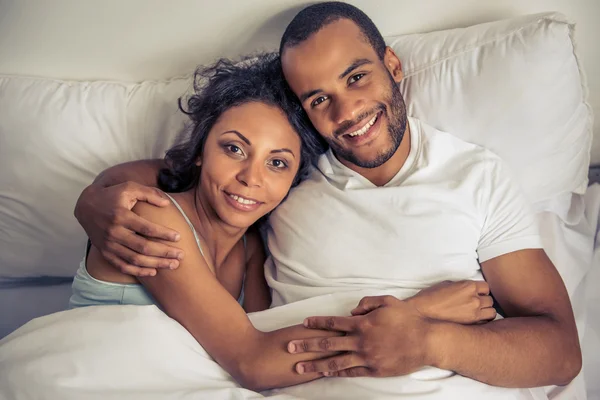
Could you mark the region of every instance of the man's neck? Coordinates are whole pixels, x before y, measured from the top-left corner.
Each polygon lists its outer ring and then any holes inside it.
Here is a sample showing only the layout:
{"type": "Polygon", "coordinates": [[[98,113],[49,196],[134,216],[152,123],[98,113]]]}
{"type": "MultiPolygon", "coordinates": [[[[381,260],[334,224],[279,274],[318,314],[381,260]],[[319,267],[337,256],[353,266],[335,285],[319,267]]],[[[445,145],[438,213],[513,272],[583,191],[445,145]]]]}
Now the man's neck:
{"type": "Polygon", "coordinates": [[[361,175],[377,186],[383,186],[392,180],[403,167],[409,155],[411,147],[411,137],[409,124],[407,123],[403,138],[399,147],[389,160],[380,166],[375,168],[363,168],[349,162],[349,161],[339,158],[338,159],[342,164],[361,175]]]}

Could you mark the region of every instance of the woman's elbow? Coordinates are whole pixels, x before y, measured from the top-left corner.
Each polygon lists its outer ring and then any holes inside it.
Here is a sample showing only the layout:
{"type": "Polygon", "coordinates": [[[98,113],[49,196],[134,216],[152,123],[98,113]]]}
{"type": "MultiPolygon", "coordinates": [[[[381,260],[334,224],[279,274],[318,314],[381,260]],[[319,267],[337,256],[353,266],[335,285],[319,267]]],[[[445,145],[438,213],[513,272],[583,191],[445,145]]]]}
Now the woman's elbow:
{"type": "Polygon", "coordinates": [[[565,355],[563,363],[559,363],[558,369],[559,368],[557,380],[556,384],[560,386],[565,386],[567,385],[580,374],[582,367],[582,355],[581,350],[579,344],[577,344],[565,355]]]}
{"type": "Polygon", "coordinates": [[[263,391],[271,388],[267,381],[266,383],[264,374],[260,374],[260,369],[256,364],[256,362],[250,361],[242,361],[238,367],[236,373],[234,377],[239,384],[243,387],[250,390],[257,392],[263,391]]]}

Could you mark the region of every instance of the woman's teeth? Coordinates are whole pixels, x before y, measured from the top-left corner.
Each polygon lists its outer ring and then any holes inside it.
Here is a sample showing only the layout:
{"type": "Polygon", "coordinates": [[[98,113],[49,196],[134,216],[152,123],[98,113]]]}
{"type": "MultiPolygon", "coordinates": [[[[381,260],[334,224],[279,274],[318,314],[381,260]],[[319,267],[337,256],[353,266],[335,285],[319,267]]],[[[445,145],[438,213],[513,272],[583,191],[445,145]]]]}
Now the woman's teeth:
{"type": "Polygon", "coordinates": [[[365,134],[369,129],[376,121],[378,116],[378,114],[375,115],[375,116],[360,129],[356,131],[349,133],[348,135],[352,137],[359,136],[365,134]]]}
{"type": "Polygon", "coordinates": [[[230,197],[239,203],[249,205],[255,204],[258,202],[251,200],[242,198],[242,197],[236,195],[230,194],[229,195],[230,197]]]}

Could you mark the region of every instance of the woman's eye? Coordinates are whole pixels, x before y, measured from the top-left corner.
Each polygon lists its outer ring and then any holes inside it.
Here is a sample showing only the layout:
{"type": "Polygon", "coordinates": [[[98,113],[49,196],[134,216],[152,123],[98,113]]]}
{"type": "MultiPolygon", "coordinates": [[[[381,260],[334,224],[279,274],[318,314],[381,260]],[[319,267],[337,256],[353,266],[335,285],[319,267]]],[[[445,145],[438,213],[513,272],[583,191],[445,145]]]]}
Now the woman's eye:
{"type": "Polygon", "coordinates": [[[317,98],[311,103],[312,108],[317,106],[326,100],[326,97],[322,96],[321,96],[317,98]]]}
{"type": "Polygon", "coordinates": [[[235,145],[228,145],[226,146],[231,153],[238,154],[243,154],[242,149],[235,145]]]}
{"type": "Polygon", "coordinates": [[[357,74],[350,77],[349,82],[351,84],[356,82],[366,75],[363,73],[360,74],[357,74]]]}
{"type": "Polygon", "coordinates": [[[287,165],[285,161],[279,159],[275,159],[270,162],[273,167],[280,169],[287,168],[287,165]]]}

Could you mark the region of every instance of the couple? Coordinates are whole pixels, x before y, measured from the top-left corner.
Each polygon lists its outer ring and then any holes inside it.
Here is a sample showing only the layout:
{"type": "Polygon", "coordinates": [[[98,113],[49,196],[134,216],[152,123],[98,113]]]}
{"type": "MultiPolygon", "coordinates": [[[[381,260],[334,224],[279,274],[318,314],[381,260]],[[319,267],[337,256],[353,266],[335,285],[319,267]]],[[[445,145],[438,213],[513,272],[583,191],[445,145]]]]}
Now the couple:
{"type": "Polygon", "coordinates": [[[407,116],[404,101],[397,84],[402,78],[401,62],[366,15],[354,7],[337,1],[308,6],[293,19],[282,37],[279,54],[263,56],[256,61],[237,64],[222,61],[196,75],[196,92],[184,107],[192,122],[189,140],[169,150],[164,161],[139,161],[108,169],[81,194],[75,213],[92,241],[73,284],[72,307],[111,304],[155,304],[183,325],[218,363],[244,386],[256,390],[287,386],[327,376],[394,376],[407,374],[427,365],[446,369],[495,386],[528,387],[568,384],[581,369],[581,352],[570,302],[563,282],[542,248],[531,212],[497,156],[407,116]],[[257,332],[245,314],[301,299],[308,293],[321,294],[341,289],[406,288],[407,298],[384,296],[364,297],[348,317],[310,317],[302,324],[271,332],[257,332]],[[268,259],[258,229],[266,226],[268,259]],[[505,318],[495,320],[494,302],[505,318]]]}

